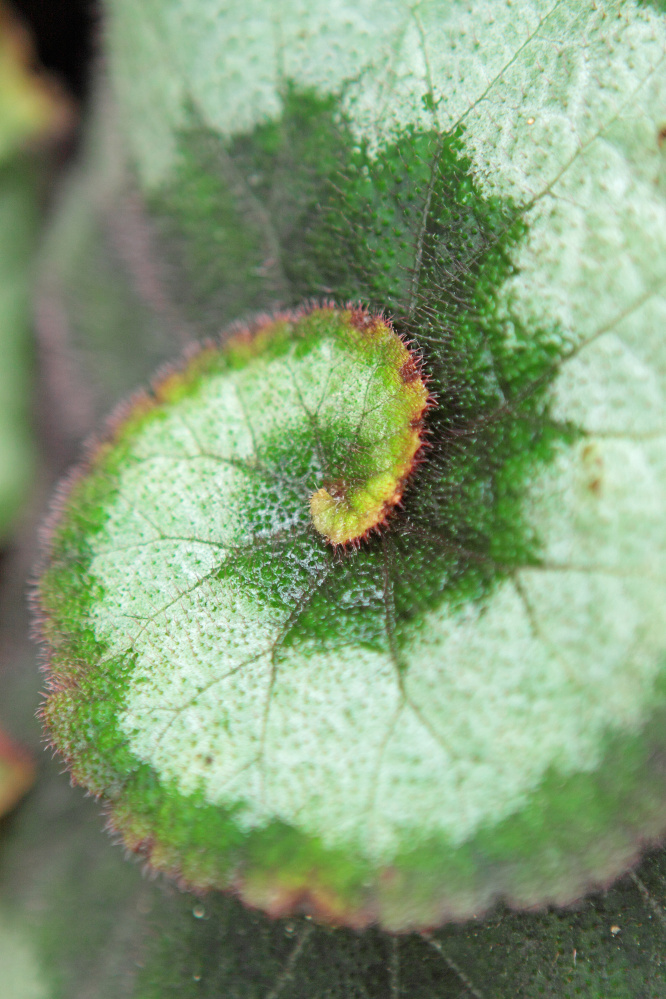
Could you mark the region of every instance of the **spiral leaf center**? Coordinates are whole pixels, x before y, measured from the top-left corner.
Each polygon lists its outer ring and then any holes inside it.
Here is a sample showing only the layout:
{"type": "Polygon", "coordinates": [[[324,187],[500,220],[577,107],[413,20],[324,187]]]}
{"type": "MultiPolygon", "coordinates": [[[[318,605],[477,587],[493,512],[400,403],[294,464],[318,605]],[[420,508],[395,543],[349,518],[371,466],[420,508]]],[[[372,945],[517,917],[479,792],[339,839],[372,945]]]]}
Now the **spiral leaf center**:
{"type": "Polygon", "coordinates": [[[341,313],[342,326],[338,333],[344,340],[350,357],[372,365],[372,377],[368,380],[358,413],[345,453],[342,474],[328,479],[310,498],[310,511],[314,528],[335,546],[355,545],[371,531],[380,527],[402,496],[406,480],[413,467],[421,445],[422,419],[428,403],[428,393],[417,361],[386,319],[352,308],[341,313]]]}

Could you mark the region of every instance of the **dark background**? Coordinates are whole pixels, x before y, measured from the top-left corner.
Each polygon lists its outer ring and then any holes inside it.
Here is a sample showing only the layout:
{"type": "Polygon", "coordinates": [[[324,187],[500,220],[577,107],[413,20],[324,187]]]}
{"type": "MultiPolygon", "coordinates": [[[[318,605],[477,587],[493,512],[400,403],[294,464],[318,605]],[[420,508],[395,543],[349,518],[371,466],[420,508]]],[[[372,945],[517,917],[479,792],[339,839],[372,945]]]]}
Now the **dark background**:
{"type": "Polygon", "coordinates": [[[13,7],[30,29],[35,39],[39,61],[50,71],[59,77],[76,98],[84,99],[88,89],[90,62],[95,50],[100,24],[98,4],[92,0],[11,0],[9,6],[13,7]]]}

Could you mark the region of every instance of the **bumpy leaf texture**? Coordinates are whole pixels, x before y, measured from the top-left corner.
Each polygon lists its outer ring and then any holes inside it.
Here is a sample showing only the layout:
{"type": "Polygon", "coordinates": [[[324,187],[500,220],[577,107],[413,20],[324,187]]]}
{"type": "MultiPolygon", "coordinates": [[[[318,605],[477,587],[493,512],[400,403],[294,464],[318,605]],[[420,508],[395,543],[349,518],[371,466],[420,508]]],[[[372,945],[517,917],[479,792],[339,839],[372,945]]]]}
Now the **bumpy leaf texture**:
{"type": "MultiPolygon", "coordinates": [[[[41,590],[56,686],[47,711],[54,735],[79,779],[111,801],[113,823],[156,864],[197,884],[235,884],[249,900],[277,913],[297,905],[358,924],[373,920],[398,930],[474,912],[500,894],[517,904],[569,899],[628,864],[641,841],[664,831],[665,596],[664,449],[666,214],[663,158],[666,22],[656,6],[625,3],[387,3],[321,4],[115,3],[109,9],[113,76],[132,161],[160,238],[171,287],[193,328],[208,333],[243,313],[330,295],[391,311],[396,327],[420,347],[438,404],[430,416],[430,449],[386,531],[341,559],[286,502],[278,471],[238,522],[233,481],[222,467],[258,433],[260,378],[249,408],[196,384],[149,424],[136,412],[64,500],[41,590]],[[242,552],[234,531],[253,535],[242,552]]],[[[306,454],[298,438],[313,412],[298,375],[274,407],[272,462],[287,472],[306,454]]]]}

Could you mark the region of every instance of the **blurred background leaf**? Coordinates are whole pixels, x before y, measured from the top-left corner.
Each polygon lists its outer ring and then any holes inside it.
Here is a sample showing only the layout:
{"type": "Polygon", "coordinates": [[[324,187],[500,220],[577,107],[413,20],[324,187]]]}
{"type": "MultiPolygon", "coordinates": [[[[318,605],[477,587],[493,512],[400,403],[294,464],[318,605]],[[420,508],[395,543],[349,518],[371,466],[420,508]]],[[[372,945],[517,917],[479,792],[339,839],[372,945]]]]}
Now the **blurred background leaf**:
{"type": "Polygon", "coordinates": [[[49,144],[67,128],[71,115],[70,105],[59,88],[34,67],[34,56],[29,34],[3,5],[0,9],[0,355],[2,359],[0,370],[0,539],[6,534],[23,500],[33,472],[34,450],[30,425],[33,356],[30,341],[30,303],[31,259],[35,251],[45,170],[49,161],[49,144]]]}

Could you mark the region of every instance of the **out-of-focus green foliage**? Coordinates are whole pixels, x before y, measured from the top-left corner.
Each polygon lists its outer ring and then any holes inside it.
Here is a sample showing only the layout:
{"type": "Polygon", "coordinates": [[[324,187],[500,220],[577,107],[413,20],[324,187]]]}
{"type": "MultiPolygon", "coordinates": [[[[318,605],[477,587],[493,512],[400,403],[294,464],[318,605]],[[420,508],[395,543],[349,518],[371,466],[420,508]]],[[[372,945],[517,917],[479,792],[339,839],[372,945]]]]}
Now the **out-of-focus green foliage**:
{"type": "Polygon", "coordinates": [[[67,114],[66,104],[57,90],[31,67],[33,56],[28,37],[20,26],[0,7],[0,418],[0,543],[4,538],[24,498],[33,468],[33,443],[29,417],[32,387],[32,351],[30,341],[30,293],[32,273],[31,265],[40,214],[39,194],[43,155],[48,138],[59,131],[67,114]]]}

